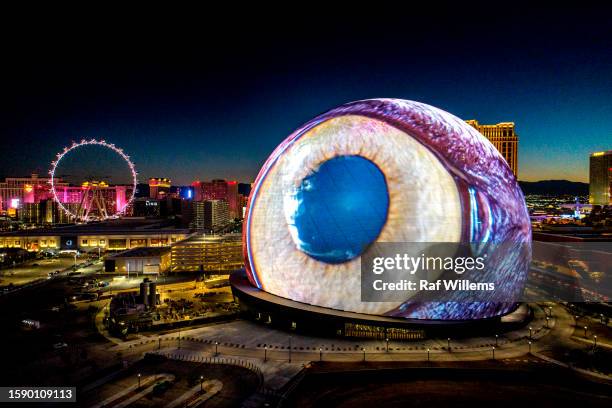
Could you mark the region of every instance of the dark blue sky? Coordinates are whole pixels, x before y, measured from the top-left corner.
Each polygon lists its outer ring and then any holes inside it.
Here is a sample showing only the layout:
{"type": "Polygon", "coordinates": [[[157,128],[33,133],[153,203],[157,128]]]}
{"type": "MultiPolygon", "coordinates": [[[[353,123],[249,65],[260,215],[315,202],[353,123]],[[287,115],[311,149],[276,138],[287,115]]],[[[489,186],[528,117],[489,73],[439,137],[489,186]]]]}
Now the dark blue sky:
{"type": "Polygon", "coordinates": [[[252,181],[266,157],[292,130],[315,115],[342,103],[364,98],[391,97],[416,100],[435,105],[465,119],[476,118],[482,123],[515,121],[520,138],[519,178],[525,180],[553,179],[588,180],[588,153],[612,147],[612,13],[596,7],[584,9],[524,9],[510,2],[501,8],[413,9],[409,11],[355,15],[296,11],[284,19],[238,18],[222,14],[169,23],[158,19],[141,27],[128,20],[113,24],[83,20],[78,26],[51,24],[20,28],[17,35],[3,36],[3,108],[0,114],[0,176],[27,174],[36,169],[45,173],[56,152],[72,141],[85,137],[104,138],[121,146],[131,155],[142,177],[169,177],[179,184],[198,179],[225,178],[252,181]]]}

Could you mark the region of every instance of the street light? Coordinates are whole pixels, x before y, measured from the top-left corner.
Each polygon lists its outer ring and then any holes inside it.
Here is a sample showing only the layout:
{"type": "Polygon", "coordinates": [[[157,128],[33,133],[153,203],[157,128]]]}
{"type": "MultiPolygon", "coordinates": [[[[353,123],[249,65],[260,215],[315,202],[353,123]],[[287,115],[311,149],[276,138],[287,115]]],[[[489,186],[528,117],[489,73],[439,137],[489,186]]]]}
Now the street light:
{"type": "Polygon", "coordinates": [[[430,350],[431,349],[427,348],[427,360],[429,363],[430,359],[430,350]]]}
{"type": "Polygon", "coordinates": [[[390,351],[389,350],[389,338],[386,338],[386,352],[390,351]]]}
{"type": "Polygon", "coordinates": [[[219,355],[218,354],[218,341],[215,341],[215,356],[219,355]]]}
{"type": "Polygon", "coordinates": [[[320,346],[319,350],[320,354],[320,361],[322,361],[322,349],[320,346]]]}
{"type": "Polygon", "coordinates": [[[494,361],[495,359],[495,349],[496,349],[494,345],[492,348],[492,357],[494,361]]]}
{"type": "Polygon", "coordinates": [[[142,387],[141,386],[141,374],[139,373],[137,374],[138,382],[138,388],[142,387]]]}
{"type": "Polygon", "coordinates": [[[203,389],[203,380],[204,378],[201,374],[200,379],[200,390],[202,393],[203,389]]]}
{"type": "Polygon", "coordinates": [[[264,349],[264,362],[268,361],[267,360],[267,346],[265,346],[264,349]]]}
{"type": "Polygon", "coordinates": [[[546,320],[546,328],[549,328],[549,317],[547,316],[545,320],[546,320]]]}
{"type": "Polygon", "coordinates": [[[588,326],[584,326],[584,336],[586,339],[587,335],[588,326]]]}
{"type": "Polygon", "coordinates": [[[495,334],[495,345],[497,348],[498,344],[498,336],[499,338],[498,334],[495,334]]]}
{"type": "Polygon", "coordinates": [[[531,341],[528,342],[529,348],[529,353],[531,353],[531,349],[532,343],[531,341]]]}
{"type": "Polygon", "coordinates": [[[363,356],[363,360],[364,362],[366,361],[366,357],[365,348],[362,347],[363,356]]]}
{"type": "Polygon", "coordinates": [[[593,336],[594,342],[594,348],[598,347],[597,346],[597,335],[595,335],[593,336]]]}
{"type": "Polygon", "coordinates": [[[529,330],[529,338],[532,339],[532,328],[530,325],[529,330]]]}

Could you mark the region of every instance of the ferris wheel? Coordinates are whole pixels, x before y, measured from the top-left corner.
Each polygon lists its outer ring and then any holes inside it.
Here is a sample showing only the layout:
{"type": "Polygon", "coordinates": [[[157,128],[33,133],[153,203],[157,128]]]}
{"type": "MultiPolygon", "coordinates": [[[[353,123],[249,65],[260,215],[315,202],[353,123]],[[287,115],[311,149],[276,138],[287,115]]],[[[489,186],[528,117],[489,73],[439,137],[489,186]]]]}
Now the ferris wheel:
{"type": "Polygon", "coordinates": [[[50,179],[50,187],[53,198],[61,210],[71,218],[79,222],[97,221],[112,218],[116,218],[123,214],[133,201],[135,196],[137,181],[137,173],[134,165],[129,156],[120,148],[103,140],[91,139],[87,140],[83,139],[79,142],[73,142],[71,146],[64,147],[63,151],[57,154],[55,160],[51,162],[51,167],[49,171],[50,179]],[[93,177],[83,182],[81,186],[69,186],[65,183],[60,183],[56,175],[56,171],[62,159],[77,149],[87,148],[89,146],[99,146],[110,150],[115,153],[127,164],[130,173],[131,185],[123,186],[111,186],[100,178],[93,177]]]}

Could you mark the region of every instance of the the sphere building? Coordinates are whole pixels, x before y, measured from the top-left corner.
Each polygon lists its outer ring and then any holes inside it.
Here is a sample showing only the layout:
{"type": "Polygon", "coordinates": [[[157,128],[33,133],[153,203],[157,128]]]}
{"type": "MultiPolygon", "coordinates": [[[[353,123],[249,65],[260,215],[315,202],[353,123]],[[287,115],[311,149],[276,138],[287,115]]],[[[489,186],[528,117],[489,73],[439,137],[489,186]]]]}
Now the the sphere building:
{"type": "MultiPolygon", "coordinates": [[[[515,309],[516,302],[499,300],[500,290],[505,296],[500,299],[515,299],[523,289],[530,259],[530,223],[522,192],[511,170],[501,155],[487,139],[462,120],[440,109],[418,102],[393,99],[375,99],[352,102],[331,110],[309,121],[284,140],[266,161],[253,185],[244,226],[244,248],[247,277],[251,287],[250,295],[259,293],[285,306],[311,308],[331,314],[347,314],[366,318],[420,321],[459,321],[494,318],[515,309]],[[500,284],[496,298],[471,302],[467,298],[444,299],[439,302],[420,302],[416,298],[390,302],[363,302],[361,295],[360,255],[375,242],[461,243],[487,245],[518,243],[523,249],[507,257],[492,270],[500,284]]],[[[242,301],[244,289],[236,291],[242,301]]]]}

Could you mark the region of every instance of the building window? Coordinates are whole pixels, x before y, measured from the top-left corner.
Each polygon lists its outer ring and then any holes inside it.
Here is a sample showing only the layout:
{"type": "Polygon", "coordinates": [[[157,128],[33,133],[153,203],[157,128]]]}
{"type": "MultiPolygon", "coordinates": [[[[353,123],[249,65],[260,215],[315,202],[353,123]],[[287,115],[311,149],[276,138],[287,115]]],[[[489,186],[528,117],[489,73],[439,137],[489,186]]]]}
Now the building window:
{"type": "Polygon", "coordinates": [[[47,246],[47,241],[45,240],[41,240],[41,246],[47,246]]]}
{"type": "Polygon", "coordinates": [[[81,245],[84,246],[88,246],[88,240],[84,239],[81,241],[81,245]]]}
{"type": "Polygon", "coordinates": [[[48,246],[51,247],[55,247],[55,240],[49,240],[48,242],[48,246]]]}
{"type": "Polygon", "coordinates": [[[99,246],[105,246],[105,241],[104,239],[100,239],[99,242],[99,246]]]}

